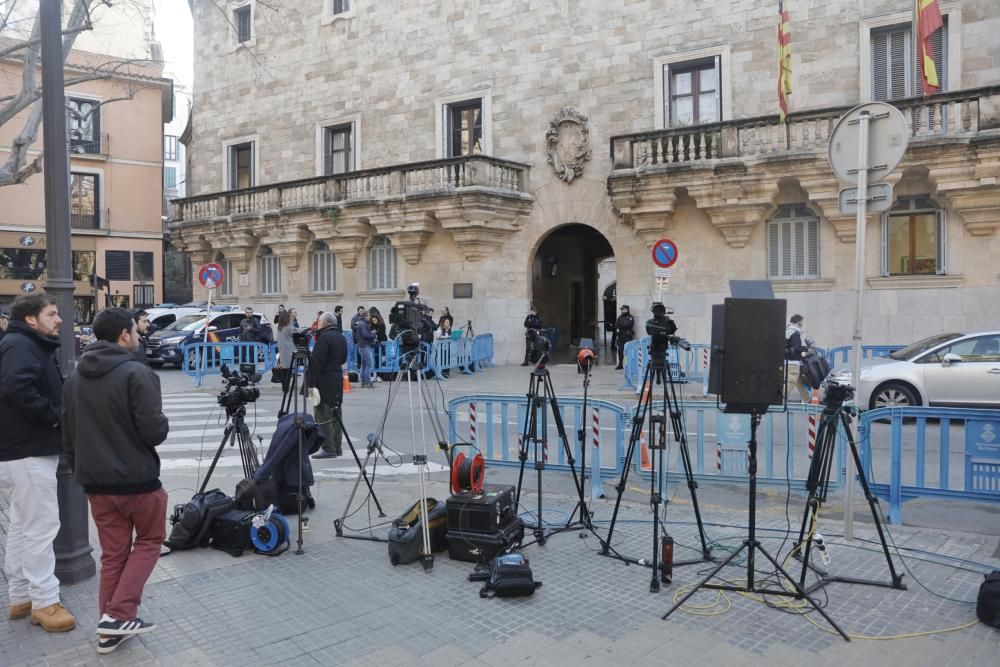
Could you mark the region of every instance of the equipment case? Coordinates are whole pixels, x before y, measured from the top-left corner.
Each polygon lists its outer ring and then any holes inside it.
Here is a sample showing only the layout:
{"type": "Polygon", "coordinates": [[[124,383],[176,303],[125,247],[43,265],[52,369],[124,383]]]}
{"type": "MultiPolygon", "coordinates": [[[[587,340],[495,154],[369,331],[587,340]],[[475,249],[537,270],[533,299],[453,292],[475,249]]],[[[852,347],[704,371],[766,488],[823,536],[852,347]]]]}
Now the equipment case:
{"type": "Polygon", "coordinates": [[[252,520],[259,513],[251,510],[232,509],[216,517],[212,525],[211,531],[211,546],[226,552],[234,556],[241,556],[245,550],[252,548],[251,537],[252,520]]]}
{"type": "Polygon", "coordinates": [[[487,563],[503,551],[518,547],[524,538],[524,527],[520,518],[512,515],[497,530],[490,532],[448,530],[447,536],[449,557],[454,560],[478,563],[487,563]]]}
{"type": "Polygon", "coordinates": [[[487,533],[494,533],[513,515],[514,495],[514,487],[502,485],[485,485],[481,493],[475,494],[469,492],[453,495],[447,500],[448,516],[448,530],[487,533]]]}

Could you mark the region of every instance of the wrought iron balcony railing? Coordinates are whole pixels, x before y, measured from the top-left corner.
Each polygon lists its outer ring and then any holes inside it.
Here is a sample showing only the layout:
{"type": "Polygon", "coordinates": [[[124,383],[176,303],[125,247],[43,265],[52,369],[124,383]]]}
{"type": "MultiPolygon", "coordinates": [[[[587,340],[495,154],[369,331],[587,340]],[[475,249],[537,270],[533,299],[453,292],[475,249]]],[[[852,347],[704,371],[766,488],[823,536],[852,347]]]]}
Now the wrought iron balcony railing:
{"type": "Polygon", "coordinates": [[[94,209],[93,207],[71,204],[70,211],[70,221],[72,229],[83,230],[98,230],[107,228],[110,217],[109,209],[94,209]]]}
{"type": "Polygon", "coordinates": [[[68,142],[69,152],[72,155],[89,156],[108,156],[110,140],[108,133],[103,133],[93,137],[70,137],[68,142]]]}

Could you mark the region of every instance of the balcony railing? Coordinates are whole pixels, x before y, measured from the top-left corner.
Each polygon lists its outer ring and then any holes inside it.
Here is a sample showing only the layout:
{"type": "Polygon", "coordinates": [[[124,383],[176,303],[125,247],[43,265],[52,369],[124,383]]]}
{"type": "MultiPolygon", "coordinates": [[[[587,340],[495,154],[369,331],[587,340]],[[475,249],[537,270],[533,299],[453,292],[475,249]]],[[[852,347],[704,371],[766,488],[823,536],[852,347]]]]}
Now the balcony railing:
{"type": "Polygon", "coordinates": [[[103,133],[93,138],[78,138],[70,137],[69,142],[69,151],[71,155],[92,156],[108,156],[110,140],[108,133],[103,133]]]}
{"type": "MultiPolygon", "coordinates": [[[[789,114],[786,123],[780,123],[776,115],[611,137],[610,144],[614,169],[634,169],[654,165],[693,164],[727,158],[760,159],[781,155],[825,155],[830,136],[838,119],[852,107],[838,107],[789,114]]],[[[1000,103],[1000,86],[937,95],[927,98],[912,98],[890,102],[901,110],[907,121],[912,142],[929,141],[945,138],[965,138],[978,134],[980,127],[980,99],[986,100],[990,106],[1000,103]]]]}
{"type": "Polygon", "coordinates": [[[107,228],[107,224],[109,220],[110,214],[108,209],[95,209],[87,206],[71,205],[70,210],[70,221],[72,229],[85,230],[98,230],[107,228]]]}
{"type": "Polygon", "coordinates": [[[478,155],[406,164],[293,181],[172,200],[173,221],[208,219],[219,216],[253,214],[283,209],[316,207],[378,201],[410,195],[446,194],[478,188],[513,194],[526,192],[528,165],[478,155]]]}

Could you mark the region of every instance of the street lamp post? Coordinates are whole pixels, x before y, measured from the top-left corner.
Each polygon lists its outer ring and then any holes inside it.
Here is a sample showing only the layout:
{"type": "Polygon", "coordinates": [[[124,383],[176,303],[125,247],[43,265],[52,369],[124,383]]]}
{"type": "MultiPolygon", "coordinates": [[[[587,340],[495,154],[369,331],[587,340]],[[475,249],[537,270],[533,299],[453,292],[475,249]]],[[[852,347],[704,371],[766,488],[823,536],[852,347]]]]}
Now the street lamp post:
{"type": "MultiPolygon", "coordinates": [[[[56,298],[59,311],[64,320],[59,333],[59,363],[64,376],[73,370],[76,355],[73,323],[74,313],[70,226],[69,221],[69,167],[67,154],[61,14],[61,0],[41,0],[39,9],[42,79],[43,87],[42,104],[45,217],[47,241],[47,279],[44,289],[56,298]]],[[[62,583],[71,584],[94,576],[96,569],[89,540],[88,503],[82,489],[73,479],[71,471],[61,457],[57,473],[60,528],[54,544],[56,559],[55,573],[62,583]]]]}

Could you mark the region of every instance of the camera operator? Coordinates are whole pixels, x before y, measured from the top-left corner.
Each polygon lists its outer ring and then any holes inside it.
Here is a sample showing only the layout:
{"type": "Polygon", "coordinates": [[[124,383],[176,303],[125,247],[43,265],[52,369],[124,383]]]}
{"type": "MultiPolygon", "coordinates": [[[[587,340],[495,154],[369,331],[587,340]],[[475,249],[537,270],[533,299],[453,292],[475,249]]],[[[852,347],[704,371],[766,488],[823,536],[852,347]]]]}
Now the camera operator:
{"type": "Polygon", "coordinates": [[[628,305],[623,305],[620,309],[620,314],[615,323],[615,330],[614,335],[617,358],[617,362],[616,369],[620,370],[623,369],[624,357],[624,345],[635,338],[634,326],[635,322],[628,305]]]}
{"type": "Polygon", "coordinates": [[[541,317],[537,314],[537,309],[532,305],[528,314],[524,321],[525,335],[525,351],[524,360],[520,366],[527,366],[533,362],[531,348],[531,337],[530,332],[533,330],[539,334],[543,324],[541,317]]]}
{"type": "Polygon", "coordinates": [[[337,317],[329,312],[320,317],[316,341],[308,371],[307,385],[318,389],[320,394],[320,403],[315,406],[315,417],[325,438],[320,452],[313,455],[314,459],[334,458],[342,455],[342,430],[341,425],[343,393],[343,365],[347,360],[347,347],[346,340],[337,326],[337,317]]]}

